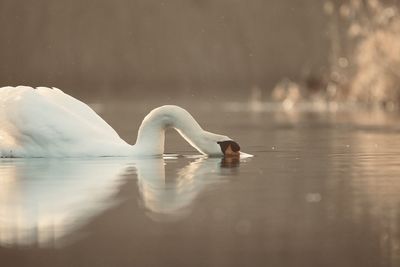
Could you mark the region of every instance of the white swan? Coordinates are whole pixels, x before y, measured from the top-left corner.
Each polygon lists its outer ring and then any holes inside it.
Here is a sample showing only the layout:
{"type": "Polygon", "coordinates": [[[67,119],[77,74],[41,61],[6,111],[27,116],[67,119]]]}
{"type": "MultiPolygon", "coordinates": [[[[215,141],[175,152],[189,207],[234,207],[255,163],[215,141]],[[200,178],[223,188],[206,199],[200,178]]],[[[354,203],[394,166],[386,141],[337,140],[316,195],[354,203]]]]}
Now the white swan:
{"type": "Polygon", "coordinates": [[[204,131],[187,111],[177,106],[170,105],[157,108],[151,111],[144,119],[139,129],[136,144],[131,145],[121,139],[114,129],[99,116],[87,105],[55,88],[39,87],[35,89],[25,86],[0,88],[0,157],[88,157],[111,156],[142,156],[161,155],[164,151],[165,130],[170,127],[174,128],[195,148],[203,154],[214,156],[233,155],[249,155],[240,152],[240,146],[229,137],[204,131]]]}

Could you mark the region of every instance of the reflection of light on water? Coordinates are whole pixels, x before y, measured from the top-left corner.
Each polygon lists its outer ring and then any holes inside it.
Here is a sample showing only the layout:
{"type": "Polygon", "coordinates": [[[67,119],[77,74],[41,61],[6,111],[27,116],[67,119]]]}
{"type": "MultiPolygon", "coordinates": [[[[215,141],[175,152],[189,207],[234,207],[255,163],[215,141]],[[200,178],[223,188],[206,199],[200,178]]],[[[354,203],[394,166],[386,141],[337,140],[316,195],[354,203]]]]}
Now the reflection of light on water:
{"type": "MultiPolygon", "coordinates": [[[[385,256],[383,258],[389,260],[388,266],[397,266],[400,262],[400,198],[399,161],[398,159],[399,151],[392,147],[393,135],[389,134],[384,134],[377,132],[360,131],[353,134],[356,135],[350,140],[351,144],[339,153],[331,156],[331,162],[335,165],[334,169],[346,171],[345,177],[351,177],[350,181],[344,181],[339,177],[333,177],[336,179],[327,179],[330,183],[330,188],[335,188],[336,199],[340,198],[342,193],[346,200],[335,202],[326,202],[331,204],[330,211],[333,216],[350,216],[350,220],[360,227],[366,228],[371,234],[375,234],[380,248],[380,254],[385,256]],[[343,205],[349,210],[349,214],[343,213],[343,205]],[[350,188],[346,187],[341,187],[345,184],[349,184],[350,188]],[[346,165],[346,169],[342,168],[346,165]]],[[[342,143],[337,137],[331,141],[334,148],[338,149],[342,143]]]]}
{"type": "Polygon", "coordinates": [[[0,244],[5,245],[27,245],[36,244],[40,246],[50,245],[78,227],[94,215],[99,213],[114,204],[108,200],[116,191],[120,180],[119,175],[124,168],[124,164],[120,162],[106,161],[97,162],[91,161],[29,159],[25,160],[3,161],[0,170],[0,244]]]}
{"type": "Polygon", "coordinates": [[[0,170],[0,245],[6,246],[17,245],[37,245],[42,246],[61,245],[69,241],[68,237],[92,218],[116,204],[117,200],[113,196],[117,192],[122,181],[121,174],[137,174],[139,191],[142,198],[142,202],[150,217],[158,221],[176,220],[187,214],[196,197],[210,185],[222,182],[226,167],[232,170],[240,164],[234,160],[227,161],[216,158],[196,157],[172,175],[166,175],[165,170],[166,165],[171,164],[177,161],[178,155],[169,154],[162,158],[132,159],[71,160],[27,159],[6,160],[1,161],[0,170]]]}
{"type": "MultiPolygon", "coordinates": [[[[354,212],[355,218],[360,224],[365,223],[365,219],[366,215],[377,218],[378,225],[374,226],[382,229],[380,239],[382,253],[390,255],[392,262],[400,263],[400,242],[399,238],[400,232],[399,226],[400,210],[400,183],[398,175],[398,170],[399,162],[397,153],[393,154],[387,153],[381,155],[382,159],[376,156],[376,147],[370,145],[371,140],[370,136],[360,135],[357,141],[364,146],[365,154],[358,156],[358,161],[354,163],[352,174],[353,178],[352,183],[356,201],[354,205],[354,212]]],[[[376,136],[372,139],[384,145],[385,140],[376,140],[376,136]]]]}

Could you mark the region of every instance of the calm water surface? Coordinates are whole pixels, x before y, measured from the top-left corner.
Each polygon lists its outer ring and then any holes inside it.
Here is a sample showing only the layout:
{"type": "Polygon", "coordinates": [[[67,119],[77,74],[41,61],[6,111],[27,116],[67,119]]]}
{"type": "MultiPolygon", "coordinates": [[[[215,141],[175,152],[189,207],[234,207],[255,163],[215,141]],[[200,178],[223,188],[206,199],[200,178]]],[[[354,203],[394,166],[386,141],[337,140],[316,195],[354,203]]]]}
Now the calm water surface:
{"type": "MultiPolygon", "coordinates": [[[[140,159],[16,159],[0,161],[0,266],[261,266],[400,266],[400,141],[399,118],[395,115],[366,111],[338,112],[293,112],[273,111],[267,112],[233,111],[221,108],[203,106],[199,107],[187,107],[206,129],[229,135],[240,143],[243,151],[254,154],[255,158],[238,160],[211,159],[200,157],[174,131],[167,134],[167,154],[162,158],[140,159]]],[[[148,110],[117,105],[103,108],[100,112],[125,139],[133,143],[138,125],[148,110]]]]}

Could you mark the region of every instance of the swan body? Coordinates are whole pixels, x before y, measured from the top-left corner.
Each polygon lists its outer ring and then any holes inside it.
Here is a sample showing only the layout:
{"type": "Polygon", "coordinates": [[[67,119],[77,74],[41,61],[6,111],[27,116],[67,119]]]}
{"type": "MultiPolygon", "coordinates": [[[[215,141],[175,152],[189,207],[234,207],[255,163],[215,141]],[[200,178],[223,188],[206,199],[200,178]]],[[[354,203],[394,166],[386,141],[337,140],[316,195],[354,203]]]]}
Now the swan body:
{"type": "MultiPolygon", "coordinates": [[[[204,131],[191,115],[185,109],[172,105],[162,106],[151,111],[144,119],[139,129],[136,144],[131,145],[124,141],[113,128],[86,104],[64,93],[56,88],[39,87],[35,89],[25,86],[0,88],[0,157],[64,157],[141,156],[161,155],[164,151],[165,129],[173,127],[195,148],[204,155],[223,156],[224,152],[220,143],[236,144],[229,137],[204,131]]],[[[235,153],[239,153],[237,148],[235,153]]]]}

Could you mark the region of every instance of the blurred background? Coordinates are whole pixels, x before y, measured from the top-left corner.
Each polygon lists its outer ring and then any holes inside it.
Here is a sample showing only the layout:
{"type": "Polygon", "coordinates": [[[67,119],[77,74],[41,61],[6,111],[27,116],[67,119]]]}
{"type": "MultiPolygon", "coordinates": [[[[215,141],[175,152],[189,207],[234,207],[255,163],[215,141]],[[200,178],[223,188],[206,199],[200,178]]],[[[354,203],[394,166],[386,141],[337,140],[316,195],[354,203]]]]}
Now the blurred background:
{"type": "Polygon", "coordinates": [[[255,97],[261,100],[283,101],[289,98],[294,101],[320,99],[331,101],[353,101],[394,108],[399,104],[400,60],[400,32],[399,1],[393,0],[307,0],[275,0],[271,1],[255,0],[174,0],[170,1],[152,0],[71,0],[38,0],[34,1],[0,0],[0,85],[55,86],[74,96],[101,101],[110,98],[136,100],[155,98],[164,99],[176,98],[238,101],[255,97]]]}
{"type": "Polygon", "coordinates": [[[137,129],[143,118],[153,107],[164,104],[176,104],[188,109],[205,129],[229,136],[239,142],[244,152],[255,154],[254,158],[237,161],[198,158],[197,152],[172,129],[167,131],[166,158],[153,160],[131,161],[30,160],[0,160],[0,266],[52,266],[214,266],[244,266],[259,262],[266,266],[297,266],[387,267],[400,266],[400,145],[397,141],[400,131],[400,0],[55,0],[0,0],[0,86],[21,85],[57,87],[90,105],[129,143],[135,143],[137,129]]]}

